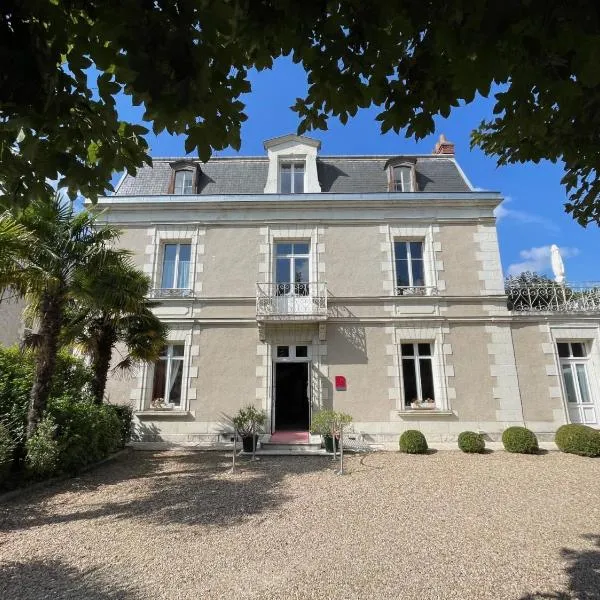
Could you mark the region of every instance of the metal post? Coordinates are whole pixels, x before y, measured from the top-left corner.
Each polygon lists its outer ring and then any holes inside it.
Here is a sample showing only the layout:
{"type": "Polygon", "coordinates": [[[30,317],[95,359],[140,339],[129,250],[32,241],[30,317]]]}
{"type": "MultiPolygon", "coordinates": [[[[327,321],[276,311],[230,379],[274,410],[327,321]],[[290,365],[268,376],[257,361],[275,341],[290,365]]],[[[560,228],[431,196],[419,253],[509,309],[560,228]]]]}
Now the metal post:
{"type": "Polygon", "coordinates": [[[233,473],[235,472],[236,460],[237,440],[237,429],[234,429],[233,453],[232,458],[232,466],[230,472],[233,473]]]}
{"type": "Polygon", "coordinates": [[[344,473],[344,464],[343,459],[344,461],[343,452],[343,424],[340,424],[340,468],[337,474],[339,475],[343,475],[344,473]]]}
{"type": "Polygon", "coordinates": [[[256,431],[253,429],[252,435],[253,437],[253,444],[252,461],[257,461],[260,459],[255,456],[257,439],[256,431]]]}

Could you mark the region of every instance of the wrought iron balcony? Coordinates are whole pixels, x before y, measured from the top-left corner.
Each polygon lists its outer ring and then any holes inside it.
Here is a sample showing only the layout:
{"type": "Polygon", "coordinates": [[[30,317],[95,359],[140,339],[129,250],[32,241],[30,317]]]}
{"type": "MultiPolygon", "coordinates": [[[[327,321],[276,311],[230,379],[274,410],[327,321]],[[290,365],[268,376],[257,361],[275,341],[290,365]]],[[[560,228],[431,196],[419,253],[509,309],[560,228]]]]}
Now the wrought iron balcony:
{"type": "Polygon", "coordinates": [[[396,286],[396,296],[437,296],[439,293],[438,288],[434,286],[396,286]]]}
{"type": "Polygon", "coordinates": [[[258,320],[267,321],[320,321],[327,319],[327,291],[325,282],[291,283],[279,283],[269,282],[267,283],[257,283],[256,312],[258,320]]]}
{"type": "Polygon", "coordinates": [[[542,284],[532,284],[510,285],[506,287],[507,301],[508,310],[519,312],[581,312],[595,313],[600,312],[600,283],[591,283],[587,285],[558,284],[549,282],[542,284]]]}
{"type": "Polygon", "coordinates": [[[149,296],[154,299],[165,298],[188,298],[193,296],[193,290],[188,288],[155,288],[150,290],[149,296]]]}

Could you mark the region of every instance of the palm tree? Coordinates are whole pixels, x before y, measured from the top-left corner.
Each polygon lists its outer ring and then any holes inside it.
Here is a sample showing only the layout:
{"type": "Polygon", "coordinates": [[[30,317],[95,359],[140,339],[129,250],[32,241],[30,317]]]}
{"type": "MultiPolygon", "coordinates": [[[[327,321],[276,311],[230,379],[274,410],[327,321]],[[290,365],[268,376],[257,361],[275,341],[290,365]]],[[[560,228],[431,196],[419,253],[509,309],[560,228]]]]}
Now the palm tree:
{"type": "Polygon", "coordinates": [[[167,341],[167,328],[150,310],[156,304],[146,299],[150,286],[150,280],[125,257],[119,257],[115,260],[107,262],[99,272],[91,273],[82,281],[84,293],[71,303],[65,324],[64,337],[67,342],[75,342],[90,359],[93,376],[91,384],[92,393],[97,403],[102,404],[113,351],[121,343],[127,350],[127,354],[114,368],[128,368],[139,362],[153,362],[157,360],[161,350],[167,341]]]}
{"type": "Polygon", "coordinates": [[[59,344],[59,337],[63,323],[65,307],[68,301],[82,293],[82,286],[88,273],[99,272],[107,261],[112,261],[127,253],[109,248],[109,244],[118,237],[119,231],[113,227],[97,224],[97,216],[85,211],[76,214],[72,203],[60,195],[50,198],[39,198],[20,212],[6,213],[2,217],[4,241],[8,242],[0,267],[0,292],[8,288],[25,297],[28,304],[28,314],[34,316],[37,325],[34,379],[30,395],[27,429],[28,439],[33,435],[46,407],[59,344]],[[30,236],[30,243],[22,243],[24,234],[30,236]]]}

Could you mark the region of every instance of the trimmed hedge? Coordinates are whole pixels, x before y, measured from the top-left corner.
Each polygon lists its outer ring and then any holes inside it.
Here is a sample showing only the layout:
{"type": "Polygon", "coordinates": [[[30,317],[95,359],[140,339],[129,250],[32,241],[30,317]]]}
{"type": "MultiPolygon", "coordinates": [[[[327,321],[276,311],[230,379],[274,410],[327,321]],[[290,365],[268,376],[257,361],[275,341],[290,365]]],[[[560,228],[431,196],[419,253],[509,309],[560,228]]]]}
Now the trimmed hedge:
{"type": "Polygon", "coordinates": [[[562,452],[575,454],[581,456],[596,457],[600,456],[600,431],[588,426],[581,424],[568,424],[560,427],[555,434],[555,442],[557,446],[562,452]]]}
{"type": "Polygon", "coordinates": [[[512,453],[533,454],[537,453],[539,449],[537,438],[533,432],[525,427],[513,426],[505,430],[502,435],[502,440],[505,450],[512,453]]]}
{"type": "Polygon", "coordinates": [[[412,454],[423,454],[427,452],[428,448],[427,442],[425,437],[419,430],[407,430],[401,434],[399,441],[399,448],[401,452],[412,454]]]}
{"type": "Polygon", "coordinates": [[[483,435],[472,431],[464,431],[459,434],[458,439],[458,446],[464,453],[483,453],[485,449],[485,441],[483,435]]]}

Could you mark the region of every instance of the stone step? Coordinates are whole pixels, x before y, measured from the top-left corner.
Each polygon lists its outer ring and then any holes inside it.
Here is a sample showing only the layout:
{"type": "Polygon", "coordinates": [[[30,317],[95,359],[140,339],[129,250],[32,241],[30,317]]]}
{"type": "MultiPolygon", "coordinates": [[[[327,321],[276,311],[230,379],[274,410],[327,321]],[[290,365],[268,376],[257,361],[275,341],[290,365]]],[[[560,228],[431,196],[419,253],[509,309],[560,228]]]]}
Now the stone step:
{"type": "Polygon", "coordinates": [[[290,444],[267,442],[262,442],[259,449],[257,449],[257,454],[299,454],[303,455],[312,454],[326,454],[325,450],[321,448],[321,443],[294,443],[290,444]]]}

